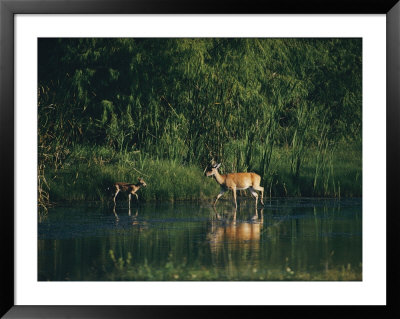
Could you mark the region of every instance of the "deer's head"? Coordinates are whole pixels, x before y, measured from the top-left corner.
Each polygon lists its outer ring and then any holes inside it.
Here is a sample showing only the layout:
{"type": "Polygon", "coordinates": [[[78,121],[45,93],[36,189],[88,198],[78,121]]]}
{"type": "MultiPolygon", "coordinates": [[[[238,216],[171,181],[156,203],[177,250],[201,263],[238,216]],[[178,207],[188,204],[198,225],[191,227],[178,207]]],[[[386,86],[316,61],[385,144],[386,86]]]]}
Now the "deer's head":
{"type": "Polygon", "coordinates": [[[205,173],[206,176],[208,177],[212,176],[216,174],[218,169],[221,165],[221,163],[217,164],[215,164],[217,163],[210,165],[206,168],[205,173]]]}
{"type": "Polygon", "coordinates": [[[147,186],[146,182],[141,178],[138,178],[139,185],[137,186],[146,187],[147,186]]]}

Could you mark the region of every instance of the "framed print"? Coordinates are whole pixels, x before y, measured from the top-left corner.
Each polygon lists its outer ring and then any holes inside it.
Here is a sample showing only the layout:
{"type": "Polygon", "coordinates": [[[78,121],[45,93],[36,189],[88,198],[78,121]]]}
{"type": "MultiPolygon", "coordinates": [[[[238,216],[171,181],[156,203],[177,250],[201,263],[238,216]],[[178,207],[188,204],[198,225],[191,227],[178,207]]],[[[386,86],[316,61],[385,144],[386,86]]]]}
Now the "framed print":
{"type": "Polygon", "coordinates": [[[324,311],[353,315],[373,311],[392,314],[398,311],[394,299],[393,251],[395,219],[394,206],[397,152],[399,89],[399,2],[353,1],[342,7],[331,1],[317,5],[310,1],[227,7],[217,4],[188,4],[177,1],[1,1],[1,163],[3,180],[11,181],[3,188],[3,245],[2,314],[6,318],[29,317],[121,317],[198,316],[259,310],[271,313],[292,312],[324,311]]]}

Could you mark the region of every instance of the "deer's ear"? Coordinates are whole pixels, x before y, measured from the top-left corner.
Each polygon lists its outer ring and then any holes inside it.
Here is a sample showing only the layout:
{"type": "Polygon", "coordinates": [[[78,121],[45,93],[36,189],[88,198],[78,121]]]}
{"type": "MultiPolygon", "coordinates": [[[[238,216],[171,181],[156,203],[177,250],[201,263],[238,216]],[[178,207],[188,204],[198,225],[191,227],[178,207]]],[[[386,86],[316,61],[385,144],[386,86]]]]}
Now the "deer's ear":
{"type": "Polygon", "coordinates": [[[220,163],[214,168],[218,169],[221,165],[221,163],[220,163]]]}
{"type": "Polygon", "coordinates": [[[141,181],[141,178],[138,178],[138,181],[141,181]]]}

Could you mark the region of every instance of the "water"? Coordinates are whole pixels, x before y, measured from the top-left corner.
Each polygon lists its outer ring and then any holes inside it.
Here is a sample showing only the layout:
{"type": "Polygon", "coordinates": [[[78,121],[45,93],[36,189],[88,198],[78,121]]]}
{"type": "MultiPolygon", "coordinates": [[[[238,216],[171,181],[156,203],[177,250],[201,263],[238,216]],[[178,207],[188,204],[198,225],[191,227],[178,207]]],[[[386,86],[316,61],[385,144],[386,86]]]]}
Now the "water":
{"type": "Polygon", "coordinates": [[[121,202],[116,209],[92,207],[84,203],[73,207],[59,207],[50,209],[47,216],[38,223],[38,280],[62,281],[67,280],[86,281],[127,280],[270,280],[276,277],[285,281],[298,274],[328,273],[330,269],[351,269],[361,274],[362,256],[362,218],[361,199],[330,200],[297,198],[266,201],[264,208],[256,210],[252,201],[242,201],[235,214],[231,201],[221,201],[214,210],[210,204],[194,202],[145,204],[132,205],[130,212],[121,202]]]}

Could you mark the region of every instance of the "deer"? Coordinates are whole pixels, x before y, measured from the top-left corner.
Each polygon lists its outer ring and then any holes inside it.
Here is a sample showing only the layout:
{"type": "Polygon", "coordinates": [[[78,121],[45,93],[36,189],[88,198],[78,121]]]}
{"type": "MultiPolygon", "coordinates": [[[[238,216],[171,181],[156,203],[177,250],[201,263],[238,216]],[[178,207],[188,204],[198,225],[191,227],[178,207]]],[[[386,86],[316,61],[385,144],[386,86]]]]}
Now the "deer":
{"type": "Polygon", "coordinates": [[[261,204],[264,205],[263,198],[264,188],[260,186],[261,178],[258,174],[254,173],[230,173],[222,175],[217,171],[221,165],[221,163],[217,164],[209,165],[205,170],[205,175],[208,177],[214,177],[216,181],[220,184],[221,189],[213,205],[215,206],[220,197],[228,190],[232,190],[233,194],[235,208],[237,209],[236,190],[242,190],[249,189],[250,193],[254,196],[255,200],[256,208],[258,201],[258,194],[256,191],[261,191],[261,204]]]}
{"type": "Polygon", "coordinates": [[[138,197],[137,192],[141,187],[146,187],[147,185],[145,181],[141,178],[138,178],[138,183],[134,184],[123,182],[115,182],[112,187],[113,192],[113,196],[114,206],[115,208],[116,202],[116,198],[118,194],[122,191],[124,193],[128,194],[128,201],[129,211],[130,209],[131,195],[135,195],[138,201],[138,197]]]}

